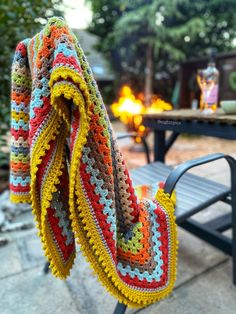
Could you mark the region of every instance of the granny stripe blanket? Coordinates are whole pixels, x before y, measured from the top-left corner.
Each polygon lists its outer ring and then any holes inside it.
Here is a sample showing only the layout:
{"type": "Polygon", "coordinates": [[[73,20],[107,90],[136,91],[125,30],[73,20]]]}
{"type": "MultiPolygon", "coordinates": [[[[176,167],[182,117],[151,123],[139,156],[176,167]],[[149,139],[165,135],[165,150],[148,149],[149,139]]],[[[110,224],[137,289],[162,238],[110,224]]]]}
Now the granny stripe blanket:
{"type": "Polygon", "coordinates": [[[76,38],[61,18],[51,18],[41,32],[31,39],[24,40],[17,46],[13,63],[12,75],[11,166],[10,180],[11,198],[12,202],[31,202],[45,253],[49,261],[54,275],[64,279],[68,276],[75,259],[75,239],[100,280],[110,293],[120,301],[132,307],[141,307],[152,303],[169,294],[173,287],[176,275],[176,259],[177,243],[173,200],[160,187],[154,200],[148,199],[139,200],[136,195],[127,169],[118,146],[102,99],[85,56],[76,38]]]}

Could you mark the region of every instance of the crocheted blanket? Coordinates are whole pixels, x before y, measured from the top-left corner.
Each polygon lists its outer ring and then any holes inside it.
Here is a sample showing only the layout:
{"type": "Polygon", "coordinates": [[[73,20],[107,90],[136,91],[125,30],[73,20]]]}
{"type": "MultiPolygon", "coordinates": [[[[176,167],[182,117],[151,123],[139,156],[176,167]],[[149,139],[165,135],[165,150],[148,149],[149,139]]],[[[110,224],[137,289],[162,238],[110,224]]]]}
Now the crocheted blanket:
{"type": "Polygon", "coordinates": [[[82,250],[100,280],[107,290],[121,302],[134,307],[141,307],[152,303],[168,295],[174,285],[176,274],[176,259],[177,243],[173,201],[160,187],[154,200],[148,199],[138,200],[122,155],[119,149],[102,99],[83,51],[76,38],[61,18],[51,18],[41,32],[31,39],[23,40],[16,48],[12,71],[11,170],[10,178],[11,200],[15,202],[31,202],[40,237],[53,274],[61,278],[68,276],[76,255],[75,244],[77,238],[82,250]]]}

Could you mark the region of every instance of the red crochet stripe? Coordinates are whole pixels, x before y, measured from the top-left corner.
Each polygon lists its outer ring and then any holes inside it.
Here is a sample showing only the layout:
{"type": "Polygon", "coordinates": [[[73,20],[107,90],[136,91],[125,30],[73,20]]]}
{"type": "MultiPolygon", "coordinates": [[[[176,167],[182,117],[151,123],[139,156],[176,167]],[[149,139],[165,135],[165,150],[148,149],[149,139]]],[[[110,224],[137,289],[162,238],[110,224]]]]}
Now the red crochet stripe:
{"type": "Polygon", "coordinates": [[[25,45],[21,42],[21,43],[18,44],[16,48],[16,51],[21,53],[22,57],[26,57],[27,53],[27,50],[25,45]]]}
{"type": "Polygon", "coordinates": [[[27,131],[23,130],[20,126],[19,130],[17,130],[13,128],[11,128],[11,134],[14,138],[18,140],[20,138],[18,137],[22,137],[25,141],[26,140],[28,139],[29,131],[27,131]]]}
{"type": "Polygon", "coordinates": [[[74,69],[78,70],[79,73],[82,73],[81,67],[78,64],[78,62],[75,57],[72,56],[68,57],[66,56],[62,53],[58,53],[54,61],[53,62],[53,68],[57,69],[56,68],[56,67],[59,63],[60,66],[61,64],[67,66],[71,65],[75,68],[74,69]]]}
{"type": "Polygon", "coordinates": [[[29,192],[30,188],[30,185],[28,184],[25,185],[27,186],[23,186],[19,184],[16,186],[12,184],[10,184],[10,190],[17,193],[17,192],[21,193],[19,192],[25,193],[29,192]]]}
{"type": "Polygon", "coordinates": [[[77,131],[79,128],[80,120],[80,116],[79,109],[78,111],[77,109],[73,111],[73,118],[74,116],[72,123],[71,128],[72,126],[72,131],[70,137],[70,151],[72,151],[74,146],[75,139],[76,137],[77,131]]]}
{"type": "Polygon", "coordinates": [[[162,252],[162,256],[163,264],[161,267],[163,270],[163,274],[161,277],[161,282],[165,285],[168,279],[168,272],[169,256],[168,258],[169,250],[168,252],[169,242],[168,229],[167,218],[166,214],[159,204],[156,201],[157,207],[154,211],[157,217],[157,221],[159,225],[158,230],[159,231],[161,235],[159,239],[161,243],[160,249],[162,252]]]}
{"type": "Polygon", "coordinates": [[[95,186],[91,184],[90,183],[90,179],[91,177],[89,173],[87,173],[85,169],[86,169],[87,165],[81,162],[80,167],[80,172],[84,187],[89,198],[91,204],[94,210],[96,216],[96,220],[97,220],[101,229],[105,240],[112,254],[113,260],[116,261],[116,251],[115,244],[113,238],[113,232],[110,231],[110,224],[106,222],[107,217],[108,216],[103,213],[104,207],[105,206],[99,203],[100,197],[101,196],[96,195],[95,190],[95,186]]]}
{"type": "Polygon", "coordinates": [[[153,211],[157,216],[157,221],[160,226],[158,230],[161,234],[161,238],[160,236],[159,240],[161,243],[160,249],[162,253],[161,257],[163,261],[163,265],[160,267],[163,269],[163,273],[161,277],[159,282],[154,281],[150,282],[149,282],[145,279],[141,281],[137,277],[131,278],[129,274],[128,274],[124,276],[118,270],[118,273],[120,277],[125,283],[145,289],[155,289],[162,286],[166,285],[168,278],[168,241],[169,243],[167,227],[166,214],[164,213],[162,208],[157,204],[157,208],[153,211]]]}
{"type": "Polygon", "coordinates": [[[43,126],[43,122],[47,117],[52,109],[51,104],[50,106],[50,101],[49,97],[44,97],[42,98],[43,102],[43,107],[41,108],[34,108],[35,118],[30,120],[30,126],[29,141],[31,145],[34,136],[38,130],[39,126],[43,126]]]}

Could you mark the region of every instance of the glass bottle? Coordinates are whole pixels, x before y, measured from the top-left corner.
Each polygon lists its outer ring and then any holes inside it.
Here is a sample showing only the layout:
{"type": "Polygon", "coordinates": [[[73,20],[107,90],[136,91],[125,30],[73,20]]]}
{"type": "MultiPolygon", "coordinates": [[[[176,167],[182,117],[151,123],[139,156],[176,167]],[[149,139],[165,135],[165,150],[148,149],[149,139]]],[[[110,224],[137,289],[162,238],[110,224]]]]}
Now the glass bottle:
{"type": "Polygon", "coordinates": [[[211,54],[210,60],[206,69],[200,70],[198,70],[197,75],[197,80],[201,90],[200,107],[202,114],[206,114],[206,115],[215,113],[217,109],[218,101],[219,79],[219,72],[216,67],[215,64],[215,57],[213,51],[211,54]]]}

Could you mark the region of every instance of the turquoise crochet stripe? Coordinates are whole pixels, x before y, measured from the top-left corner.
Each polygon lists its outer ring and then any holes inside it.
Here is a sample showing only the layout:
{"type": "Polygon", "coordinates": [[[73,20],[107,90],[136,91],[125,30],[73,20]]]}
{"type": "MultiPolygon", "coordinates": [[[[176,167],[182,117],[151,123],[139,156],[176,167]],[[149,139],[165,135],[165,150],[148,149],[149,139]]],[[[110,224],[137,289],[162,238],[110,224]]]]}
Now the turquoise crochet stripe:
{"type": "Polygon", "coordinates": [[[56,50],[55,48],[54,54],[54,58],[56,58],[56,57],[59,53],[63,53],[64,56],[69,57],[73,56],[73,58],[74,56],[77,60],[78,58],[76,51],[77,50],[68,49],[66,45],[63,43],[59,43],[58,47],[57,48],[56,50]]]}
{"type": "Polygon", "coordinates": [[[35,88],[33,91],[32,96],[32,100],[30,106],[30,119],[35,118],[35,114],[34,109],[37,108],[42,107],[43,105],[43,100],[41,99],[42,95],[44,97],[46,97],[50,95],[50,89],[48,83],[49,82],[47,78],[46,79],[45,77],[41,79],[42,88],[35,88]]]}
{"type": "Polygon", "coordinates": [[[16,120],[12,118],[11,122],[11,126],[15,129],[18,130],[21,128],[26,131],[30,130],[29,129],[29,127],[28,123],[25,123],[23,119],[21,119],[17,121],[16,120]]]}
{"type": "Polygon", "coordinates": [[[14,101],[12,101],[11,104],[12,111],[14,111],[18,113],[22,112],[27,113],[29,112],[29,107],[27,107],[24,103],[18,104],[14,101]]]}
{"type": "Polygon", "coordinates": [[[105,206],[104,207],[103,213],[107,215],[107,219],[106,220],[110,225],[110,229],[113,233],[113,238],[115,241],[116,237],[116,232],[117,230],[116,225],[115,212],[114,208],[110,207],[112,206],[112,200],[105,199],[108,194],[108,190],[103,188],[104,180],[100,180],[96,177],[100,174],[98,169],[94,169],[93,166],[95,164],[95,160],[92,158],[91,160],[88,156],[91,150],[87,147],[83,147],[83,155],[82,159],[83,163],[87,164],[86,171],[91,175],[90,182],[90,183],[95,185],[96,186],[95,191],[96,194],[100,196],[99,203],[105,206]]]}
{"type": "Polygon", "coordinates": [[[23,186],[25,186],[30,183],[30,178],[31,177],[27,176],[23,179],[22,177],[14,177],[12,174],[10,177],[10,183],[14,185],[15,186],[17,186],[19,184],[23,186]]]}

